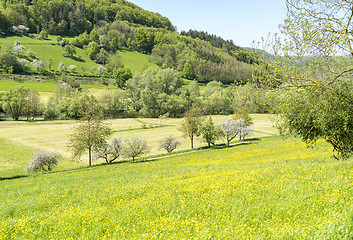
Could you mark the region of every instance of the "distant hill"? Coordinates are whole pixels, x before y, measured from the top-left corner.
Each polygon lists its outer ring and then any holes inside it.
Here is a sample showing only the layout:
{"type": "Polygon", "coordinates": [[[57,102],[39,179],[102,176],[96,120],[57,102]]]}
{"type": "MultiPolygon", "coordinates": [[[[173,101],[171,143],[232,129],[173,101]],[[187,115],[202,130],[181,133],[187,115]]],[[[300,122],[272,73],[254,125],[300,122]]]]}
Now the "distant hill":
{"type": "MultiPolygon", "coordinates": [[[[205,83],[212,81],[219,81],[225,84],[243,84],[250,80],[259,63],[257,55],[237,46],[231,41],[203,32],[192,30],[178,34],[169,19],[157,13],[147,11],[125,0],[50,0],[36,1],[14,0],[0,0],[2,4],[0,11],[0,30],[4,36],[27,36],[31,38],[48,39],[48,34],[61,36],[51,44],[62,46],[60,57],[64,55],[69,56],[69,52],[63,53],[72,45],[77,48],[68,60],[86,56],[96,64],[105,66],[109,74],[113,74],[115,69],[124,67],[124,63],[119,61],[115,56],[122,54],[124,59],[129,59],[124,52],[136,52],[149,55],[149,61],[163,68],[174,68],[184,78],[205,83]]],[[[10,69],[15,73],[20,73],[24,71],[35,71],[15,66],[9,66],[11,61],[2,61],[0,55],[0,67],[4,72],[10,69]]],[[[145,68],[139,66],[131,66],[131,59],[127,67],[134,71],[145,68]]],[[[16,60],[27,56],[22,52],[22,56],[14,54],[16,60]]],[[[53,61],[60,62],[58,58],[53,61]]],[[[140,65],[140,60],[135,62],[140,65]]],[[[13,38],[9,44],[13,44],[13,38]]],[[[90,68],[95,66],[90,64],[90,68]]]]}

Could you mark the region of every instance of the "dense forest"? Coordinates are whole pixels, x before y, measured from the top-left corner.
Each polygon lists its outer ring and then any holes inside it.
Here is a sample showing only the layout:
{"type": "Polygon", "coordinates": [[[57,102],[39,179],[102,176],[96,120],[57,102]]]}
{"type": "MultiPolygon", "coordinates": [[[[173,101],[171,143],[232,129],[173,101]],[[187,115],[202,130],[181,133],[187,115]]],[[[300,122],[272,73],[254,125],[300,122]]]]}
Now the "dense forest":
{"type": "MultiPolygon", "coordinates": [[[[84,0],[40,0],[36,1],[26,0],[2,0],[2,8],[0,8],[0,31],[2,35],[26,34],[31,36],[37,34],[44,38],[48,34],[64,36],[76,36],[72,42],[64,42],[61,46],[70,45],[85,49],[87,54],[98,63],[105,65],[109,63],[108,59],[120,49],[128,49],[152,55],[152,61],[163,68],[172,68],[178,71],[184,78],[204,83],[215,81],[219,81],[225,84],[243,84],[249,81],[256,70],[259,63],[256,53],[251,53],[237,46],[231,41],[226,41],[219,37],[202,32],[191,31],[178,34],[169,19],[157,13],[147,11],[125,0],[102,0],[98,1],[84,0]]],[[[125,70],[108,67],[109,73],[120,72],[125,70]]],[[[23,70],[18,65],[12,68],[15,73],[23,70]]]]}

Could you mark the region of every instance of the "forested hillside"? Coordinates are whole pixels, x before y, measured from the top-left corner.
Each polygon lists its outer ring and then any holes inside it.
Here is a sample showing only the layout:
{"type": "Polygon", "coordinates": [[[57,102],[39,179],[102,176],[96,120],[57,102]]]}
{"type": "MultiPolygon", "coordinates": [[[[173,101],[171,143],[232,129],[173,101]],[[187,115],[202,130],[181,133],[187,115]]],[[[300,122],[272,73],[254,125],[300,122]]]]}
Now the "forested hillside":
{"type": "MultiPolygon", "coordinates": [[[[243,49],[234,45],[232,41],[226,41],[218,37],[201,32],[194,31],[178,34],[169,19],[157,13],[147,11],[125,0],[102,0],[98,1],[86,0],[56,0],[52,1],[46,0],[35,1],[7,0],[1,0],[0,15],[0,29],[2,35],[25,35],[46,39],[47,34],[76,37],[71,41],[62,41],[58,38],[58,44],[68,49],[68,56],[76,54],[73,47],[85,49],[87,55],[98,64],[106,65],[108,72],[117,75],[129,71],[120,64],[109,64],[117,59],[112,57],[116,54],[117,50],[126,49],[152,55],[151,61],[163,68],[172,68],[178,71],[183,78],[205,83],[212,81],[219,81],[225,84],[244,84],[252,78],[252,73],[257,70],[258,61],[254,53],[250,53],[243,49]],[[69,50],[70,46],[72,50],[70,54],[69,50]]],[[[11,68],[15,74],[29,70],[17,65],[11,68]]],[[[0,60],[0,69],[9,69],[5,62],[0,60]]]]}

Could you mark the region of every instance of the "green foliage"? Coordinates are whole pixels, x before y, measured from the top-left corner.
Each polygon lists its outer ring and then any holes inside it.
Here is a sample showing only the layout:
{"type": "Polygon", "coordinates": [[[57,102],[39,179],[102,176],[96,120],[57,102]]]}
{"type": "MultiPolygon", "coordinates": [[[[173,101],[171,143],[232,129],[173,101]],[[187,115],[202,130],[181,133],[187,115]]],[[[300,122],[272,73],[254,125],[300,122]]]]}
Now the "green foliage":
{"type": "Polygon", "coordinates": [[[19,73],[22,71],[22,67],[18,61],[17,61],[15,56],[9,53],[5,52],[1,53],[0,51],[0,69],[1,67],[3,71],[9,73],[19,73]]]}
{"type": "Polygon", "coordinates": [[[183,72],[184,77],[187,79],[194,80],[196,77],[196,73],[195,75],[194,69],[191,63],[190,62],[186,62],[184,65],[183,72]]]}
{"type": "Polygon", "coordinates": [[[67,56],[72,57],[75,53],[76,55],[76,50],[74,45],[68,44],[69,45],[65,45],[64,50],[67,56]]]}
{"type": "Polygon", "coordinates": [[[154,36],[149,32],[142,28],[136,28],[134,32],[135,37],[136,41],[136,46],[138,49],[139,50],[145,53],[150,53],[152,50],[154,42],[154,36]]]}
{"type": "Polygon", "coordinates": [[[202,123],[198,130],[203,139],[207,142],[209,148],[211,145],[215,145],[216,140],[217,140],[224,135],[220,127],[219,126],[214,124],[212,120],[212,118],[210,115],[209,119],[202,123]]]}
{"type": "Polygon", "coordinates": [[[48,32],[46,30],[42,30],[39,34],[39,38],[44,40],[48,38],[48,32]]]}
{"type": "Polygon", "coordinates": [[[351,2],[341,1],[334,2],[330,1],[297,1],[287,0],[288,13],[287,18],[282,26],[282,32],[288,36],[284,42],[275,37],[272,46],[273,52],[284,54],[280,58],[277,54],[268,64],[269,72],[269,78],[276,79],[279,75],[286,85],[291,87],[283,97],[284,104],[281,109],[284,125],[289,131],[298,135],[308,144],[315,143],[317,139],[323,137],[333,146],[335,156],[347,157],[353,153],[353,145],[351,127],[352,127],[351,108],[352,103],[351,76],[353,69],[351,63],[353,54],[352,43],[352,27],[351,22],[353,18],[352,14],[353,6],[351,2]],[[349,59],[337,56],[349,54],[349,59]]]}
{"type": "Polygon", "coordinates": [[[247,126],[249,126],[253,124],[253,121],[246,107],[242,106],[243,107],[238,107],[235,109],[233,117],[235,120],[238,119],[242,118],[247,126]]]}
{"type": "Polygon", "coordinates": [[[95,42],[90,42],[85,50],[87,55],[88,55],[91,60],[95,60],[97,55],[100,51],[100,49],[99,45],[95,42]]]}
{"type": "Polygon", "coordinates": [[[77,47],[82,48],[87,45],[88,45],[91,40],[90,41],[90,36],[86,33],[88,32],[85,32],[81,34],[80,35],[75,37],[72,41],[72,44],[77,47]]]}
{"type": "Polygon", "coordinates": [[[133,77],[133,76],[130,69],[126,67],[122,68],[122,67],[118,68],[115,68],[113,71],[114,80],[116,85],[120,87],[124,87],[126,83],[126,81],[133,77]]]}
{"type": "MultiPolygon", "coordinates": [[[[8,91],[3,97],[3,108],[6,113],[10,115],[13,119],[17,121],[21,115],[23,115],[27,104],[29,104],[28,101],[28,95],[30,94],[30,90],[21,86],[19,87],[13,88],[8,91]]],[[[37,97],[36,102],[40,101],[37,97]]]]}
{"type": "Polygon", "coordinates": [[[191,149],[193,149],[193,141],[195,136],[199,136],[200,134],[199,128],[203,122],[203,117],[202,113],[201,108],[195,105],[194,105],[184,114],[184,118],[179,129],[182,133],[184,138],[185,137],[186,137],[190,138],[191,144],[191,149]]]}

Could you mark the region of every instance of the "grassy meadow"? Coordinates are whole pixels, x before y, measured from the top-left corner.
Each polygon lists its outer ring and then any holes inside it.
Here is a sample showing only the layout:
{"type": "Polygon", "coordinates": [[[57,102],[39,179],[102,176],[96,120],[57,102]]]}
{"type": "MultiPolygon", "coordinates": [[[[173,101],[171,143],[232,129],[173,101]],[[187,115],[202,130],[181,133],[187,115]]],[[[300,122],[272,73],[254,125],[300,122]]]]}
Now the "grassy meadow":
{"type": "MultiPolygon", "coordinates": [[[[5,159],[0,162],[0,177],[10,177],[16,175],[24,175],[24,166],[27,166],[31,157],[30,153],[40,150],[51,152],[57,152],[63,155],[64,159],[59,165],[56,170],[60,170],[74,168],[87,165],[87,156],[85,155],[81,158],[82,162],[73,162],[70,160],[71,156],[66,147],[68,140],[68,135],[76,121],[43,121],[31,122],[21,121],[17,122],[11,121],[0,121],[0,135],[4,142],[0,149],[11,153],[16,161],[5,159]],[[19,151],[9,151],[12,145],[24,146],[28,149],[25,154],[17,155],[19,151]]],[[[168,119],[139,118],[135,119],[117,119],[108,121],[114,132],[112,138],[117,137],[129,138],[134,135],[146,138],[152,149],[149,155],[156,155],[164,153],[164,150],[158,150],[159,142],[168,136],[173,135],[183,143],[177,150],[185,150],[190,148],[190,144],[189,139],[183,139],[180,131],[177,131],[182,119],[168,119]]],[[[269,115],[253,115],[255,129],[255,133],[250,137],[258,137],[271,136],[277,132],[272,126],[269,115]]],[[[199,138],[195,138],[194,145],[196,148],[208,145],[199,138]]],[[[214,122],[218,123],[226,120],[228,116],[213,116],[214,122]]],[[[219,143],[226,140],[222,139],[219,143]]]]}
{"type": "Polygon", "coordinates": [[[12,37],[0,38],[0,46],[6,47],[13,48],[13,45],[16,40],[20,41],[25,48],[24,52],[24,56],[28,50],[30,50],[36,53],[36,58],[46,61],[51,57],[53,65],[52,66],[52,70],[56,70],[58,68],[60,61],[63,61],[67,68],[70,65],[76,65],[77,69],[81,67],[86,67],[89,71],[92,67],[96,68],[100,64],[97,64],[88,57],[83,49],[76,48],[76,52],[77,54],[73,57],[67,57],[65,54],[64,48],[58,45],[56,40],[57,36],[49,36],[47,40],[41,40],[32,38],[25,36],[10,36],[12,37]],[[77,58],[81,55],[81,59],[77,58]]]}
{"type": "Polygon", "coordinates": [[[296,139],[285,139],[274,137],[266,140],[228,148],[212,149],[176,156],[149,162],[113,164],[67,172],[33,176],[25,178],[0,181],[0,239],[243,239],[351,239],[353,235],[353,192],[353,163],[349,160],[338,161],[331,158],[331,149],[323,140],[314,148],[306,148],[304,144],[296,139]]]}

